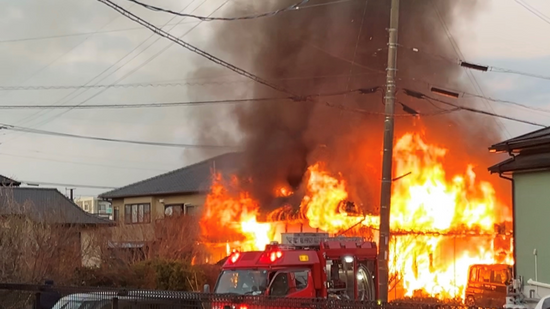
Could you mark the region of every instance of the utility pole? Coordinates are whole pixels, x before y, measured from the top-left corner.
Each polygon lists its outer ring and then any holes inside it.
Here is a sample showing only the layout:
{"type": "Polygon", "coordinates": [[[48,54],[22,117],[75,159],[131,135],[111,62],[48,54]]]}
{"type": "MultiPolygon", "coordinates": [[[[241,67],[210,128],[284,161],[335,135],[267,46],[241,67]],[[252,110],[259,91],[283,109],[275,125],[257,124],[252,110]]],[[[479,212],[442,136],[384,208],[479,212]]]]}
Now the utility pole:
{"type": "Polygon", "coordinates": [[[397,49],[398,37],[399,15],[399,0],[391,0],[390,26],[388,30],[389,34],[387,74],[386,80],[385,105],[384,141],[383,148],[382,178],[381,189],[380,212],[379,246],[378,263],[378,270],[379,300],[382,302],[388,302],[389,270],[388,266],[390,230],[390,213],[392,186],[392,170],[393,150],[394,128],[394,110],[396,90],[396,84],[395,79],[397,67],[397,49]]]}

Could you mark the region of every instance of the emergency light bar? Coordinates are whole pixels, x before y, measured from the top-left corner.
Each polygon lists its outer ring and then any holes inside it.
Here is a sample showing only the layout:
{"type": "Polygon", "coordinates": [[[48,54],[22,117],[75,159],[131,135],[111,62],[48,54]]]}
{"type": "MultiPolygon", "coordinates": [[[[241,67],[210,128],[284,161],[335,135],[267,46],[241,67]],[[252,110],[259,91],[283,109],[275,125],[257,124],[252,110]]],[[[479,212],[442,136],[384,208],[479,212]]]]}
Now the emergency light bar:
{"type": "Polygon", "coordinates": [[[329,233],[281,233],[281,240],[283,245],[288,245],[304,247],[319,246],[322,242],[327,241],[350,241],[361,242],[365,239],[361,237],[329,237],[329,233]]]}

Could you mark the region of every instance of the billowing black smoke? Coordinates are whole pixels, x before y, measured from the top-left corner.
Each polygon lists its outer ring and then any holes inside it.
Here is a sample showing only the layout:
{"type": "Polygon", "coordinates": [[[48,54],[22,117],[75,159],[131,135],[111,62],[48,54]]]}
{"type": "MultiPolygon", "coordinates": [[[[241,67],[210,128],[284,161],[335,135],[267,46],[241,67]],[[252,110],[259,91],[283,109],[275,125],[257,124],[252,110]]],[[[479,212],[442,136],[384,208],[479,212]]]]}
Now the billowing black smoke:
{"type": "MultiPolygon", "coordinates": [[[[208,49],[236,64],[299,95],[320,94],[360,88],[384,87],[390,5],[390,0],[360,0],[329,4],[335,0],[315,0],[307,4],[313,7],[285,13],[269,18],[219,24],[208,49]]],[[[261,102],[235,107],[234,120],[246,137],[244,142],[246,163],[243,173],[252,177],[251,191],[266,209],[278,206],[273,196],[273,188],[279,185],[299,187],[308,166],[319,160],[326,162],[330,171],[341,174],[347,181],[350,192],[350,198],[369,212],[376,212],[379,199],[381,157],[383,126],[383,93],[377,92],[373,94],[350,93],[346,95],[322,98],[312,102],[287,101],[261,102]],[[355,109],[366,111],[362,113],[351,111],[355,109]]],[[[458,58],[451,39],[457,40],[457,35],[451,32],[454,21],[468,23],[479,6],[475,1],[435,0],[402,0],[401,5],[399,42],[403,47],[399,49],[398,87],[429,93],[429,84],[469,91],[470,84],[464,81],[463,70],[435,55],[451,58],[458,58]]],[[[452,113],[429,116],[448,106],[410,98],[399,91],[398,101],[426,115],[419,120],[405,115],[400,104],[396,104],[396,137],[419,126],[424,127],[430,143],[446,145],[454,162],[478,162],[482,175],[488,162],[487,145],[499,139],[494,120],[477,114],[452,113]]],[[[256,12],[264,12],[292,4],[295,0],[250,1],[256,12]]],[[[258,84],[253,86],[256,97],[284,95],[258,84]]],[[[455,166],[451,164],[449,168],[463,169],[465,165],[455,166]]],[[[223,14],[243,14],[236,11],[223,14]]]]}

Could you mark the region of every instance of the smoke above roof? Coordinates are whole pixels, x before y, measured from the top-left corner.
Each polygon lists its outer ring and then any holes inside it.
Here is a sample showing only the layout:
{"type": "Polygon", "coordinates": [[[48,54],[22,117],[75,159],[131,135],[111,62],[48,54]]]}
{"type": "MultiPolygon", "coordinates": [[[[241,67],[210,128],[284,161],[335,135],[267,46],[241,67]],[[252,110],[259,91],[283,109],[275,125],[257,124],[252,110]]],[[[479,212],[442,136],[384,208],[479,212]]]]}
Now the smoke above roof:
{"type": "MultiPolygon", "coordinates": [[[[390,0],[362,0],[342,2],[327,0],[312,2],[301,9],[267,18],[218,24],[214,35],[205,48],[241,67],[300,95],[319,94],[380,86],[382,90],[385,82],[390,0]]],[[[325,97],[311,102],[287,101],[253,102],[236,106],[229,115],[244,136],[244,163],[241,173],[253,179],[249,189],[267,211],[280,205],[273,196],[273,187],[284,184],[299,188],[308,166],[319,160],[325,161],[330,171],[341,174],[347,182],[351,199],[369,212],[377,213],[380,188],[384,105],[382,91],[371,94],[351,93],[339,96],[325,97]],[[364,113],[349,111],[360,108],[364,113]]],[[[443,58],[458,58],[456,52],[458,35],[451,32],[455,23],[460,22],[463,29],[481,8],[478,1],[434,0],[401,1],[398,61],[398,86],[429,94],[429,84],[460,90],[474,92],[464,70],[443,58]]],[[[419,118],[411,117],[402,110],[400,104],[396,104],[396,138],[408,131],[423,129],[429,142],[445,146],[455,162],[474,162],[481,167],[481,175],[494,159],[489,156],[485,146],[499,139],[500,133],[495,119],[472,113],[439,113],[447,106],[405,96],[402,91],[397,94],[397,101],[425,115],[419,118]]],[[[266,12],[292,4],[295,0],[285,1],[263,0],[253,2],[253,12],[266,12]]],[[[259,84],[252,84],[254,97],[286,96],[259,84]]],[[[486,108],[481,101],[461,102],[456,103],[486,108]]],[[[448,168],[463,171],[465,165],[452,165],[448,168]]],[[[240,11],[236,10],[223,15],[245,15],[240,11]]],[[[464,31],[461,35],[476,35],[464,31]]],[[[198,70],[195,74],[200,75],[205,72],[198,70]]]]}

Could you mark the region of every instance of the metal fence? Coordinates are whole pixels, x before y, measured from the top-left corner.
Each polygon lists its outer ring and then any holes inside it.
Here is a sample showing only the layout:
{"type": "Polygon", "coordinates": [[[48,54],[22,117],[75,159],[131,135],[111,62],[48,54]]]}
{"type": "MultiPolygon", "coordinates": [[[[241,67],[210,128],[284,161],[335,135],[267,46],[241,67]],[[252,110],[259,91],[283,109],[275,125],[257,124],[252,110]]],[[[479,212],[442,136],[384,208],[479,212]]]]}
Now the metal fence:
{"type": "Polygon", "coordinates": [[[0,284],[0,309],[40,309],[45,308],[52,309],[125,309],[144,308],[153,309],[170,308],[193,309],[371,309],[467,309],[467,307],[455,303],[451,304],[437,301],[411,300],[396,301],[382,304],[377,302],[325,299],[276,298],[270,297],[210,294],[190,292],[170,291],[136,290],[84,287],[66,287],[47,285],[0,284]]]}

